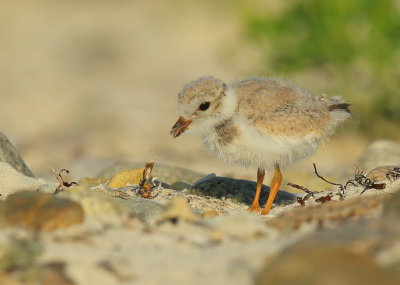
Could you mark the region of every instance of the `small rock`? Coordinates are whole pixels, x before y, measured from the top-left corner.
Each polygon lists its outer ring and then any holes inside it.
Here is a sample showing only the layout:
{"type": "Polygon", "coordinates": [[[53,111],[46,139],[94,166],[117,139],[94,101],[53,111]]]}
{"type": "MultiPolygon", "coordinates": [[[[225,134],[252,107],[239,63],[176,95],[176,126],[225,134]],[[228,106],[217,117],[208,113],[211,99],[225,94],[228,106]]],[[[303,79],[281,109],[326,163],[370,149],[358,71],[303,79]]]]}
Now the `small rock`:
{"type": "MultiPolygon", "coordinates": [[[[203,174],[183,168],[165,165],[155,163],[152,173],[152,177],[158,177],[160,181],[170,184],[172,184],[178,181],[183,181],[189,184],[193,184],[197,180],[204,176],[203,174]]],[[[100,177],[109,179],[113,176],[120,171],[138,168],[143,168],[145,165],[145,163],[129,162],[124,162],[116,164],[109,168],[101,172],[97,177],[100,177]]]]}
{"type": "Polygon", "coordinates": [[[298,230],[302,225],[309,224],[315,224],[322,228],[325,223],[331,224],[342,223],[362,217],[366,219],[375,217],[381,206],[389,199],[389,195],[374,195],[372,196],[363,196],[348,200],[334,201],[321,204],[306,206],[308,207],[298,207],[286,212],[279,216],[268,221],[267,224],[273,227],[281,229],[285,229],[298,230]]]}
{"type": "Polygon", "coordinates": [[[400,144],[394,141],[388,140],[378,140],[371,143],[365,150],[359,159],[358,166],[363,170],[368,172],[369,171],[376,167],[386,165],[400,165],[400,144]]]}
{"type": "Polygon", "coordinates": [[[78,202],[81,204],[85,212],[85,214],[100,217],[115,215],[119,216],[122,215],[135,215],[145,219],[148,219],[158,215],[165,209],[165,206],[150,200],[137,197],[128,200],[114,197],[94,188],[87,187],[83,185],[70,187],[67,191],[62,192],[59,196],[69,198],[78,202]]]}
{"type": "Polygon", "coordinates": [[[236,240],[247,242],[268,235],[272,232],[269,228],[265,227],[264,221],[262,217],[258,215],[257,216],[247,212],[243,212],[232,215],[215,217],[210,222],[214,228],[222,232],[226,236],[236,240]]]}
{"type": "Polygon", "coordinates": [[[287,249],[279,256],[274,260],[267,262],[260,274],[257,278],[255,284],[259,285],[268,284],[305,284],[309,285],[326,284],[338,284],[345,285],[362,284],[366,285],[371,284],[400,284],[400,278],[379,266],[367,254],[358,254],[346,248],[335,245],[326,244],[324,245],[319,244],[315,245],[308,242],[300,242],[287,249]]]}
{"type": "Polygon", "coordinates": [[[57,188],[55,184],[44,184],[40,186],[35,190],[38,192],[43,193],[54,194],[56,190],[56,188],[57,188]]]}
{"type": "Polygon", "coordinates": [[[0,133],[0,161],[8,163],[18,171],[29,177],[34,177],[33,173],[31,171],[27,166],[15,148],[8,139],[1,131],[0,133]]]}
{"type": "Polygon", "coordinates": [[[11,166],[10,164],[0,161],[0,193],[3,198],[10,194],[23,190],[35,190],[41,185],[47,182],[42,179],[37,179],[30,177],[26,176],[11,166]]]}
{"type": "MultiPolygon", "coordinates": [[[[191,189],[191,193],[204,196],[209,196],[213,197],[220,198],[226,197],[237,201],[243,203],[250,205],[252,203],[255,193],[256,183],[251,181],[222,177],[215,177],[203,181],[194,185],[191,189]]],[[[294,203],[296,199],[295,195],[289,193],[284,191],[279,191],[277,195],[274,203],[280,205],[284,205],[294,203]]],[[[268,197],[269,193],[269,187],[263,185],[260,197],[260,203],[261,205],[265,203],[268,197]]]]}
{"type": "Polygon", "coordinates": [[[84,219],[84,215],[83,210],[79,203],[70,200],[57,197],[53,195],[31,191],[22,191],[10,195],[1,204],[0,220],[2,225],[6,227],[23,227],[30,228],[35,230],[50,231],[62,228],[66,228],[73,225],[82,223],[84,219]]]}
{"type": "Polygon", "coordinates": [[[144,168],[139,168],[135,169],[118,171],[110,180],[107,185],[108,187],[115,188],[123,187],[133,185],[138,185],[142,179],[143,177],[143,172],[144,168]]]}
{"type": "Polygon", "coordinates": [[[195,215],[192,211],[189,206],[186,202],[184,198],[179,197],[172,200],[171,200],[167,207],[167,209],[156,219],[157,223],[161,223],[167,221],[171,221],[175,223],[181,220],[183,221],[190,222],[194,222],[199,220],[199,216],[195,215]]]}
{"type": "Polygon", "coordinates": [[[392,170],[396,167],[392,166],[380,166],[378,167],[377,167],[368,172],[366,175],[367,178],[370,179],[375,182],[378,182],[386,179],[386,175],[392,170]]]}

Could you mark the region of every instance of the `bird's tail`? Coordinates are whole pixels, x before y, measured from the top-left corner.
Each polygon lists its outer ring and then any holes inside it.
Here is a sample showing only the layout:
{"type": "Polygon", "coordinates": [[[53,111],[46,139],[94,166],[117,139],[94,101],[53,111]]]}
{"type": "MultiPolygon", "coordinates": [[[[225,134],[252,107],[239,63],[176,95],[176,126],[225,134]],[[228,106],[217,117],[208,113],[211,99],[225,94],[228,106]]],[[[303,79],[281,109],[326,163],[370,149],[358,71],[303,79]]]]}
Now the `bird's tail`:
{"type": "Polygon", "coordinates": [[[330,124],[327,125],[327,131],[328,135],[333,133],[335,128],[342,123],[347,119],[352,116],[352,114],[349,107],[351,107],[349,103],[345,102],[345,100],[339,96],[335,96],[331,98],[330,98],[327,105],[330,116],[330,124]]]}
{"type": "Polygon", "coordinates": [[[349,112],[347,113],[351,114],[351,112],[349,108],[350,106],[350,104],[346,103],[335,103],[333,104],[328,106],[328,110],[332,112],[333,111],[337,110],[349,112]]]}

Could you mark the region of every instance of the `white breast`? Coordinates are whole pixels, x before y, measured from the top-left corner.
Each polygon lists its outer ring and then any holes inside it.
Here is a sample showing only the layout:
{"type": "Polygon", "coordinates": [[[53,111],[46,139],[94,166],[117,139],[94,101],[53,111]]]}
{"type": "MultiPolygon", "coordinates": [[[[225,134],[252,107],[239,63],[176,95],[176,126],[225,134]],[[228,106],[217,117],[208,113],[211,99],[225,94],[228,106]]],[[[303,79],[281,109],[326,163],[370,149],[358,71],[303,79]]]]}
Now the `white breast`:
{"type": "Polygon", "coordinates": [[[271,135],[262,133],[250,124],[246,119],[234,116],[233,121],[238,128],[241,136],[230,143],[226,145],[221,145],[215,132],[203,134],[203,140],[206,146],[212,151],[225,160],[242,165],[258,167],[267,170],[272,169],[277,162],[281,166],[289,165],[313,153],[316,149],[319,142],[317,138],[311,135],[300,138],[292,138],[288,137],[271,135]]]}

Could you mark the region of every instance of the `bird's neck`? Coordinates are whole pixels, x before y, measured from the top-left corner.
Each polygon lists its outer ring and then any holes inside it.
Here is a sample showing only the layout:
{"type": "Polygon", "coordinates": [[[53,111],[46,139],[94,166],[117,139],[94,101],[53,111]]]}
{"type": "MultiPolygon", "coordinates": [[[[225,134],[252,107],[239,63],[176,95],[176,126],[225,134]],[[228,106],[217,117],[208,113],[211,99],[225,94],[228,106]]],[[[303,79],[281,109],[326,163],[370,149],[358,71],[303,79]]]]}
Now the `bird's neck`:
{"type": "Polygon", "coordinates": [[[231,86],[229,86],[225,92],[225,96],[223,98],[223,102],[222,106],[221,117],[224,119],[232,118],[237,108],[238,102],[237,93],[236,95],[235,89],[231,86]]]}

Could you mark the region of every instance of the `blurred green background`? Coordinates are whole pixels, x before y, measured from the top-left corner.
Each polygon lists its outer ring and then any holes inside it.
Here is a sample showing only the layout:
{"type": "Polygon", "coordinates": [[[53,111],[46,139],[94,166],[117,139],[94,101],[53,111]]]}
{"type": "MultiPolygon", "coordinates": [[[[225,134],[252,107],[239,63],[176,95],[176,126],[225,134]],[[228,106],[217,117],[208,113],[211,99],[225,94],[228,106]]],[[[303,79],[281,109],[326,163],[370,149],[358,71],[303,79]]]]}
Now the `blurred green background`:
{"type": "Polygon", "coordinates": [[[338,168],[353,171],[357,159],[369,142],[378,138],[400,139],[400,97],[398,93],[400,69],[400,0],[365,1],[325,0],[258,1],[254,0],[194,1],[172,0],[131,1],[127,0],[109,1],[52,1],[48,0],[26,1],[2,1],[0,13],[0,128],[14,143],[37,176],[51,177],[48,167],[70,169],[72,177],[92,176],[114,162],[123,160],[144,161],[155,159],[157,163],[172,164],[206,173],[210,172],[254,180],[255,170],[238,168],[220,161],[205,149],[197,137],[183,136],[176,140],[170,138],[169,131],[177,116],[175,108],[177,91],[187,82],[202,75],[213,75],[227,82],[258,75],[284,78],[316,94],[341,95],[351,103],[354,116],[316,155],[293,169],[306,169],[312,174],[311,161],[317,161],[323,173],[336,173],[338,168]]]}

